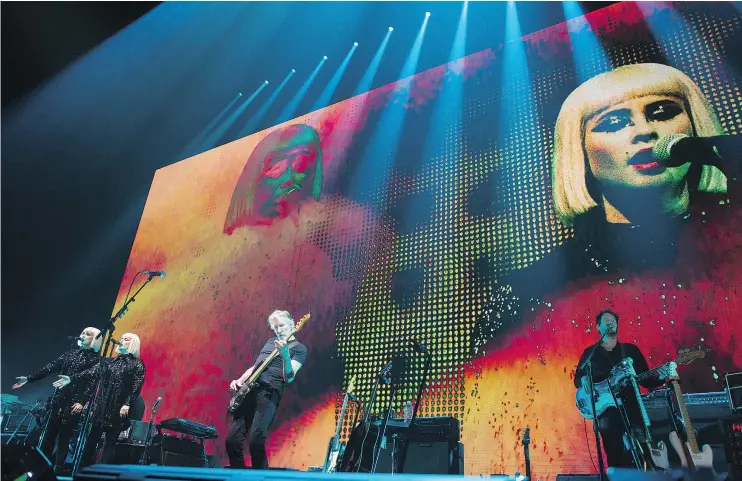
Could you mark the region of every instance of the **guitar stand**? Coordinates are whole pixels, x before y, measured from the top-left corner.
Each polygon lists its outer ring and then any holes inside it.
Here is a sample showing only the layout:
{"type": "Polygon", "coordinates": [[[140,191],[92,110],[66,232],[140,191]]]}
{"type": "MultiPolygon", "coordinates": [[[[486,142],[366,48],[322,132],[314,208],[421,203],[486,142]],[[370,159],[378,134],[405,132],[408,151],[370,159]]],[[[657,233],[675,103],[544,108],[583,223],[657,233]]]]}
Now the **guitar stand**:
{"type": "MultiPolygon", "coordinates": [[[[42,433],[37,444],[38,449],[43,452],[44,445],[48,431],[49,425],[54,413],[55,403],[59,389],[55,388],[52,396],[48,404],[49,408],[46,414],[46,419],[42,433]]],[[[14,432],[11,440],[16,433],[14,432]]]]}
{"type": "Polygon", "coordinates": [[[615,394],[614,385],[610,383],[610,377],[608,380],[609,390],[614,400],[617,409],[621,417],[624,428],[624,442],[625,446],[632,454],[636,468],[640,469],[642,465],[641,461],[642,457],[637,451],[637,441],[634,436],[631,429],[631,425],[622,399],[615,394]]]}
{"type": "MultiPolygon", "coordinates": [[[[391,415],[393,402],[394,402],[397,389],[397,385],[393,384],[391,389],[390,398],[387,410],[384,416],[374,448],[372,460],[372,465],[371,474],[375,473],[380,454],[385,437],[387,425],[391,415]]],[[[393,466],[391,470],[395,470],[393,466]]]]}

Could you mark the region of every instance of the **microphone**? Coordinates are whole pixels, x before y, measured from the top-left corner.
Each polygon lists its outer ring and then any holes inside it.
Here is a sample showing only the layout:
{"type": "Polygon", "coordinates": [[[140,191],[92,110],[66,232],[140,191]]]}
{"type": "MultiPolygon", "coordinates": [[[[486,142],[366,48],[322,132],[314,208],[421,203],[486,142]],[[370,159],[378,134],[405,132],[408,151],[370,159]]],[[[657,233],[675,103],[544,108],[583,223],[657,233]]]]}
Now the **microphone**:
{"type": "Polygon", "coordinates": [[[67,336],[67,340],[78,340],[83,339],[79,336],[67,336]]]}
{"type": "Polygon", "coordinates": [[[713,165],[717,166],[722,160],[737,156],[742,148],[742,142],[739,135],[725,135],[706,137],[690,137],[684,134],[669,134],[659,139],[652,150],[652,157],[663,166],[674,167],[690,162],[713,165]]]}
{"type": "Polygon", "coordinates": [[[112,338],[109,340],[114,344],[119,346],[123,344],[119,341],[112,338]]]}
{"type": "Polygon", "coordinates": [[[159,397],[158,397],[154,404],[152,408],[152,411],[153,415],[155,414],[158,407],[161,402],[162,402],[163,398],[161,396],[159,397]]]}
{"type": "Polygon", "coordinates": [[[165,271],[156,271],[144,270],[140,273],[146,274],[152,277],[159,277],[164,278],[166,275],[165,271]]]}

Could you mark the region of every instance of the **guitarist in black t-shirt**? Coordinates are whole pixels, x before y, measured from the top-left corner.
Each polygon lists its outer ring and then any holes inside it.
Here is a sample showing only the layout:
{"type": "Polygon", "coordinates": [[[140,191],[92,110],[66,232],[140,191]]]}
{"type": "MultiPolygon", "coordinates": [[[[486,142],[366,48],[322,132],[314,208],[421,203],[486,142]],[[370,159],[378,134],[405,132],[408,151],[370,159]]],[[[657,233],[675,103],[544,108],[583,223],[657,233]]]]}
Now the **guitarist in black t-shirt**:
{"type": "Polygon", "coordinates": [[[276,310],[268,318],[269,325],[276,335],[268,340],[261,350],[255,365],[247,370],[239,379],[233,380],[230,384],[230,390],[235,393],[250,379],[254,372],[262,372],[253,383],[243,402],[232,412],[233,418],[226,441],[226,448],[231,468],[244,468],[244,441],[248,439],[250,457],[253,469],[268,469],[268,461],[265,449],[266,438],[286,384],[290,383],[306,360],[307,348],[294,338],[295,326],[294,321],[287,311],[276,310]],[[277,355],[272,354],[277,350],[277,355]]]}
{"type": "MultiPolygon", "coordinates": [[[[618,326],[618,314],[611,311],[606,310],[599,313],[596,318],[597,328],[602,337],[600,344],[595,347],[595,352],[591,360],[593,379],[595,383],[603,381],[609,377],[613,367],[621,363],[624,358],[632,358],[635,371],[638,375],[649,370],[647,361],[637,346],[633,344],[619,342],[617,338],[618,326]]],[[[608,465],[612,467],[632,467],[634,463],[631,455],[625,448],[623,438],[625,430],[624,423],[618,410],[614,407],[609,407],[597,420],[599,430],[608,461],[608,465]]],[[[634,392],[629,388],[624,388],[618,395],[622,398],[632,427],[642,425],[640,409],[634,392]]],[[[578,368],[575,375],[575,386],[584,389],[589,394],[589,382],[586,370],[578,368]]],[[[656,376],[644,379],[639,383],[647,389],[656,388],[664,383],[656,376]]],[[[592,346],[585,349],[577,366],[582,366],[586,358],[594,350],[592,346]]]]}

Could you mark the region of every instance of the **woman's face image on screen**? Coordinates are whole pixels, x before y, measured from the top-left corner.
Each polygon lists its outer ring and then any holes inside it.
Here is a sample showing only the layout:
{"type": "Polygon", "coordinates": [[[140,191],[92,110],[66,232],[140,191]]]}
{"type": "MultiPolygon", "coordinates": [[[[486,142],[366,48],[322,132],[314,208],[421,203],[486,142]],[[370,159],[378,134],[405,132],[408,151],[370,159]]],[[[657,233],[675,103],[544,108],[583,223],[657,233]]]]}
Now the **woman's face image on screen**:
{"type": "Polygon", "coordinates": [[[243,226],[272,225],[275,220],[284,218],[297,213],[303,203],[312,198],[318,201],[322,186],[322,155],[318,132],[310,126],[302,124],[295,124],[277,130],[271,133],[256,146],[247,161],[235,189],[225,221],[224,232],[230,234],[236,229],[243,226]]]}
{"type": "Polygon", "coordinates": [[[647,188],[668,186],[673,192],[687,189],[684,180],[690,166],[689,162],[679,167],[663,167],[652,157],[652,147],[659,138],[669,134],[693,135],[693,130],[690,118],[681,100],[670,96],[656,95],[646,95],[625,100],[609,107],[601,113],[595,115],[586,122],[584,130],[586,156],[591,174],[602,185],[612,185],[622,187],[647,188]]]}
{"type": "Polygon", "coordinates": [[[653,159],[651,149],[660,138],[670,134],[681,134],[689,136],[709,136],[723,134],[718,118],[699,88],[689,77],[673,67],[657,64],[637,64],[620,67],[592,78],[575,89],[565,100],[557,120],[552,161],[554,206],[561,220],[569,226],[579,216],[596,207],[602,207],[606,221],[613,223],[632,223],[655,216],[680,215],[688,209],[692,191],[726,192],[726,178],[717,168],[709,166],[699,167],[690,162],[676,167],[663,167],[653,159]]]}

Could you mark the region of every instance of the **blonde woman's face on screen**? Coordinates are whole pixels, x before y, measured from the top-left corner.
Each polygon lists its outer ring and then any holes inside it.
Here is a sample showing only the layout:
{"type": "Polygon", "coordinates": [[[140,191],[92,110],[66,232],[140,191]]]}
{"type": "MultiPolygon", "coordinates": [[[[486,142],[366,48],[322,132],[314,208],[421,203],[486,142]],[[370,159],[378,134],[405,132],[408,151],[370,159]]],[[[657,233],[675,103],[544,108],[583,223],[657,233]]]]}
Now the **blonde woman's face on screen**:
{"type": "Polygon", "coordinates": [[[602,184],[610,184],[617,186],[642,188],[682,183],[688,171],[690,164],[669,168],[660,167],[652,156],[652,147],[662,137],[669,134],[694,135],[691,120],[683,101],[675,97],[663,95],[646,95],[620,101],[600,111],[587,120],[584,129],[584,148],[593,175],[602,184]]]}

